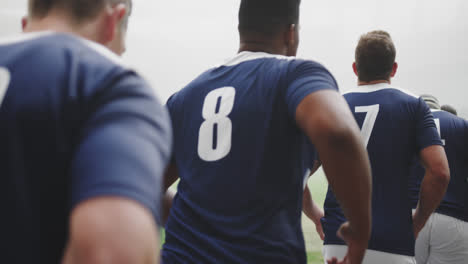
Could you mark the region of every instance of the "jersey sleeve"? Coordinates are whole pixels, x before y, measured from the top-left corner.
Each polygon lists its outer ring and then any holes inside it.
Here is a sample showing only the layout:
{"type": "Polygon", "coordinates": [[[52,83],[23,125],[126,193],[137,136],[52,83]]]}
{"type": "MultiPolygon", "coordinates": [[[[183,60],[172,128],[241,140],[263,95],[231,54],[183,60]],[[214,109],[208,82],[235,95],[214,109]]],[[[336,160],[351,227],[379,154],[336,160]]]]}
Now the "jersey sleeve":
{"type": "Polygon", "coordinates": [[[432,113],[427,105],[422,98],[418,99],[417,107],[416,122],[417,150],[420,151],[425,148],[434,145],[443,145],[438,131],[434,121],[434,117],[432,113]]]}
{"type": "Polygon", "coordinates": [[[166,103],[166,106],[168,110],[172,120],[174,123],[173,117],[174,119],[175,112],[174,114],[174,109],[177,107],[173,106],[176,104],[176,98],[178,94],[179,93],[174,93],[174,94],[170,96],[166,103]]]}
{"type": "Polygon", "coordinates": [[[86,107],[93,109],[92,113],[86,119],[72,163],[71,171],[72,183],[72,208],[84,200],[100,196],[114,196],[123,197],[134,200],[151,211],[160,224],[160,212],[163,174],[171,154],[172,144],[172,135],[171,126],[166,108],[158,101],[146,83],[134,73],[127,73],[122,76],[116,77],[114,81],[110,81],[109,87],[99,90],[86,107]]]}
{"type": "Polygon", "coordinates": [[[329,89],[338,91],[338,86],[336,81],[329,71],[321,65],[312,61],[303,61],[302,60],[293,62],[288,76],[289,82],[285,95],[289,114],[294,117],[298,106],[305,97],[314,92],[326,89],[329,89]]]}

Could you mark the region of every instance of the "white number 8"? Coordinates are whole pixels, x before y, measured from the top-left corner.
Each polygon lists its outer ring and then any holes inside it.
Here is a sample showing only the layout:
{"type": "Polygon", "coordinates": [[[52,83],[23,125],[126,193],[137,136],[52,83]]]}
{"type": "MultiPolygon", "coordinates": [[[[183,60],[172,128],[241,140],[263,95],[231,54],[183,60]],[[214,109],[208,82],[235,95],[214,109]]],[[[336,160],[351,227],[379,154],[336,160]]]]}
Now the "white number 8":
{"type": "Polygon", "coordinates": [[[198,148],[198,155],[202,160],[210,162],[219,160],[227,156],[231,149],[232,137],[232,123],[228,116],[233,109],[235,97],[235,89],[232,87],[222,87],[214,90],[207,94],[203,106],[202,115],[205,121],[202,124],[199,131],[198,148]]]}
{"type": "Polygon", "coordinates": [[[1,106],[5,95],[10,82],[10,73],[7,68],[1,67],[0,68],[0,106],[1,106]]]}

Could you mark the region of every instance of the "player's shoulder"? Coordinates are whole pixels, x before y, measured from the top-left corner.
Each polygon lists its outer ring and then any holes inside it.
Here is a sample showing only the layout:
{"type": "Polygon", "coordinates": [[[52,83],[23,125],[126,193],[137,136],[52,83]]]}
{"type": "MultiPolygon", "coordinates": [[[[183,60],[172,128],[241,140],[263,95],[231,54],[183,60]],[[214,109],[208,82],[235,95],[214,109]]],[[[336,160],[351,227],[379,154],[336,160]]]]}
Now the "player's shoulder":
{"type": "Polygon", "coordinates": [[[455,115],[446,111],[440,110],[430,110],[432,111],[435,118],[438,118],[442,120],[445,120],[447,124],[450,124],[459,128],[468,129],[468,121],[465,119],[461,117],[455,115]]]}
{"type": "Polygon", "coordinates": [[[263,52],[242,51],[237,54],[231,58],[227,59],[224,63],[216,67],[227,67],[240,66],[247,62],[259,63],[270,62],[276,63],[281,62],[286,62],[291,61],[296,59],[295,57],[291,57],[263,52]]]}
{"type": "Polygon", "coordinates": [[[268,65],[267,69],[271,71],[284,71],[285,73],[294,71],[299,69],[306,68],[313,68],[319,70],[327,70],[323,65],[313,60],[309,60],[296,57],[292,56],[287,56],[262,52],[243,51],[239,53],[235,56],[227,60],[222,64],[214,68],[215,69],[219,67],[232,67],[237,66],[241,68],[243,67],[250,68],[252,63],[262,64],[266,64],[268,65]]]}
{"type": "Polygon", "coordinates": [[[86,64],[87,67],[98,69],[105,69],[118,67],[123,69],[128,68],[119,57],[103,46],[80,37],[70,34],[47,31],[42,32],[26,33],[10,37],[0,39],[0,48],[4,47],[8,50],[16,50],[22,52],[28,53],[30,59],[35,60],[52,61],[55,63],[49,63],[49,67],[56,65],[67,64],[86,64]]]}
{"type": "Polygon", "coordinates": [[[343,95],[360,94],[371,94],[380,95],[385,94],[390,95],[394,95],[394,97],[401,98],[401,100],[418,101],[420,100],[420,97],[407,90],[397,86],[386,83],[377,83],[379,84],[360,85],[344,92],[343,91],[343,95]]]}

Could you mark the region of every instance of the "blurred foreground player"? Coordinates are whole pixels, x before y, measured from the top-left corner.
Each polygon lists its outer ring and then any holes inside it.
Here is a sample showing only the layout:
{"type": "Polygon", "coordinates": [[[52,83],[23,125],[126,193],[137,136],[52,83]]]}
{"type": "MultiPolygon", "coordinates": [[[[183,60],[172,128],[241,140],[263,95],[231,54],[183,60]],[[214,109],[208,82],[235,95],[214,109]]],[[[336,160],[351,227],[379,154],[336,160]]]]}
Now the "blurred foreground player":
{"type": "Polygon", "coordinates": [[[0,206],[2,213],[0,220],[0,237],[3,263],[158,263],[158,239],[155,218],[159,217],[159,204],[161,196],[162,175],[170,156],[171,130],[167,112],[154,96],[150,87],[132,71],[119,64],[119,58],[100,43],[119,53],[123,53],[123,44],[131,0],[30,0],[26,32],[34,32],[0,40],[0,206]]]}
{"type": "Polygon", "coordinates": [[[457,110],[452,106],[450,105],[442,105],[441,108],[441,110],[451,113],[456,116],[458,116],[457,110]]]}
{"type": "Polygon", "coordinates": [[[370,233],[370,170],[368,158],[356,124],[330,73],[319,63],[294,58],[298,45],[299,0],[242,0],[239,13],[240,50],[238,54],[223,65],[206,71],[182,90],[171,97],[167,103],[173,124],[175,145],[174,166],[167,175],[166,188],[180,176],[180,182],[166,227],[166,243],[163,250],[163,263],[307,263],[301,224],[301,211],[304,176],[311,163],[313,152],[308,141],[315,144],[330,182],[337,193],[349,220],[343,227],[343,235],[350,244],[349,263],[360,263],[370,233]]]}
{"type": "MultiPolygon", "coordinates": [[[[391,84],[391,78],[396,74],[397,66],[395,62],[396,51],[390,35],[383,31],[373,31],[362,36],[356,48],[354,70],[358,78],[358,87],[349,91],[344,95],[358,123],[362,128],[362,136],[367,146],[371,163],[373,183],[372,202],[372,233],[367,252],[363,263],[381,264],[392,263],[406,264],[414,263],[414,248],[415,238],[431,214],[439,204],[445,192],[449,179],[449,171],[446,156],[431,113],[423,99],[413,96],[391,84]],[[413,217],[408,192],[411,160],[418,155],[426,169],[426,175],[421,187],[421,196],[419,204],[413,217]]],[[[335,199],[335,190],[329,189],[325,203],[325,216],[322,223],[325,234],[324,256],[328,258],[333,257],[341,257],[347,251],[343,241],[335,235],[339,227],[346,219],[340,208],[340,202],[335,199]]]]}
{"type": "MultiPolygon", "coordinates": [[[[442,201],[439,206],[429,219],[425,226],[420,233],[416,241],[416,260],[418,264],[443,264],[447,263],[454,264],[466,264],[468,261],[468,184],[467,180],[468,174],[468,122],[465,120],[445,111],[441,111],[438,101],[435,97],[428,95],[421,96],[426,100],[432,111],[442,139],[449,163],[451,179],[446,193],[442,201]]],[[[426,179],[424,178],[425,169],[418,164],[414,164],[414,168],[412,178],[410,182],[410,192],[413,202],[413,207],[416,207],[418,200],[421,182],[426,179]]]]}

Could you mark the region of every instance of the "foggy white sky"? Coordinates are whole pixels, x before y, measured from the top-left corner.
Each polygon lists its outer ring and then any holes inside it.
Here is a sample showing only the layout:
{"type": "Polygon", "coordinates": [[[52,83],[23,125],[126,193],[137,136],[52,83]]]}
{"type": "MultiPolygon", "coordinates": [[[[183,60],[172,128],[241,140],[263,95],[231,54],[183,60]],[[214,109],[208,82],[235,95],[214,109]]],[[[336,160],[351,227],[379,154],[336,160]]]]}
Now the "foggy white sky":
{"type": "MultiPolygon", "coordinates": [[[[328,67],[337,79],[343,92],[355,86],[356,80],[351,68],[355,46],[361,34],[374,29],[383,29],[389,31],[396,45],[399,70],[393,83],[416,94],[430,93],[438,97],[441,103],[449,103],[456,107],[464,116],[468,117],[468,24],[468,0],[395,0],[391,1],[377,0],[328,0],[322,1],[302,0],[301,21],[301,41],[298,57],[315,59],[328,67]]],[[[124,58],[152,83],[157,92],[164,101],[203,71],[235,54],[238,45],[237,26],[237,11],[240,0],[175,0],[167,1],[145,0],[134,0],[135,8],[131,19],[128,37],[128,50],[124,58]]],[[[20,31],[20,18],[26,11],[26,0],[0,0],[0,37],[20,31]]]]}

